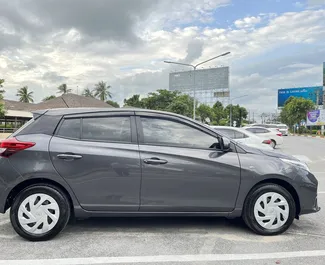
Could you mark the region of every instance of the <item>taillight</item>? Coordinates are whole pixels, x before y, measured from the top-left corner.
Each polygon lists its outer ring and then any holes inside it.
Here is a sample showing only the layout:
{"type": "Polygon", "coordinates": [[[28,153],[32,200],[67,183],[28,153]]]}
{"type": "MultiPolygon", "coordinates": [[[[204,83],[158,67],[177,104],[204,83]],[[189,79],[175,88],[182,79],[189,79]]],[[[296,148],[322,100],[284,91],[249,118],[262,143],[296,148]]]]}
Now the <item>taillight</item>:
{"type": "Polygon", "coordinates": [[[29,148],[35,145],[35,143],[31,142],[26,142],[20,141],[15,138],[11,138],[7,139],[0,141],[0,156],[4,157],[8,157],[18,152],[29,148]]]}
{"type": "Polygon", "coordinates": [[[282,133],[278,133],[275,135],[279,136],[282,136],[282,133]]]}
{"type": "Polygon", "coordinates": [[[271,140],[265,140],[261,143],[267,144],[271,144],[271,140]]]}

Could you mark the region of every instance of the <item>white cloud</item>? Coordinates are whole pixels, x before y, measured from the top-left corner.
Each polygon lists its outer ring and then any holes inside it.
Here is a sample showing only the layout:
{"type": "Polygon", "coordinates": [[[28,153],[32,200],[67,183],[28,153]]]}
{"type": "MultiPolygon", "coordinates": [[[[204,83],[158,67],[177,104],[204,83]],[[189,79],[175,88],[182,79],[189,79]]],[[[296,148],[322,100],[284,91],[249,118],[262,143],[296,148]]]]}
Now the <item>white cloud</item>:
{"type": "Polygon", "coordinates": [[[243,19],[236,20],[234,23],[235,24],[237,28],[250,28],[261,22],[261,17],[257,17],[251,16],[253,17],[246,17],[243,19]]]}
{"type": "MultiPolygon", "coordinates": [[[[246,17],[234,21],[234,27],[195,26],[196,22],[212,19],[212,14],[216,7],[228,4],[228,0],[210,1],[174,1],[175,5],[171,5],[171,0],[162,1],[151,15],[138,23],[135,31],[140,41],[139,45],[126,43],[103,38],[86,39],[87,35],[77,27],[63,28],[36,40],[33,36],[26,37],[25,42],[19,49],[12,47],[3,51],[0,56],[1,77],[6,79],[7,97],[14,98],[18,88],[26,84],[35,91],[36,101],[56,92],[57,86],[64,81],[76,92],[78,87],[79,92],[87,86],[92,87],[96,82],[103,80],[111,84],[114,99],[120,102],[125,98],[135,93],[143,95],[151,91],[162,88],[168,88],[168,72],[175,70],[187,70],[187,67],[163,64],[166,59],[190,63],[197,63],[227,51],[231,51],[231,55],[206,64],[205,67],[220,65],[230,65],[232,94],[250,94],[255,96],[241,99],[246,106],[253,109],[259,106],[272,109],[276,107],[276,90],[280,87],[305,85],[318,83],[317,75],[321,76],[320,67],[314,62],[306,62],[297,58],[288,60],[274,67],[273,73],[264,73],[263,70],[273,67],[268,57],[260,67],[249,72],[242,70],[252,66],[254,60],[261,60],[262,55],[277,56],[271,52],[275,49],[296,44],[310,46],[325,43],[325,9],[285,13],[281,15],[269,14],[260,14],[254,17],[246,17]],[[183,24],[190,23],[184,28],[183,24]]],[[[16,34],[14,26],[7,21],[0,24],[0,30],[16,34]]],[[[41,20],[32,16],[27,19],[39,26],[41,20]]],[[[299,54],[303,55],[305,51],[302,48],[299,54]]]]}

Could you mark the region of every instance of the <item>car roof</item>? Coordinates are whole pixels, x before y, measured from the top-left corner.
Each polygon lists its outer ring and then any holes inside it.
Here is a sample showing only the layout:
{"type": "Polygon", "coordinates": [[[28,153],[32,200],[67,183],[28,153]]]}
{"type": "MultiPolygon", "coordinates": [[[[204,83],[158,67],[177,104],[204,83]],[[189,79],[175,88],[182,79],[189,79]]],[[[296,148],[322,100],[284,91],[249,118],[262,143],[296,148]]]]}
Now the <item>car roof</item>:
{"type": "Polygon", "coordinates": [[[110,113],[119,112],[117,113],[130,112],[142,112],[153,113],[171,115],[186,118],[188,118],[174,113],[173,113],[162,111],[151,110],[138,108],[107,108],[91,108],[82,107],[78,108],[65,108],[49,109],[33,111],[32,113],[35,115],[43,115],[43,114],[56,116],[71,115],[76,114],[97,113],[101,113],[105,112],[110,113]]]}

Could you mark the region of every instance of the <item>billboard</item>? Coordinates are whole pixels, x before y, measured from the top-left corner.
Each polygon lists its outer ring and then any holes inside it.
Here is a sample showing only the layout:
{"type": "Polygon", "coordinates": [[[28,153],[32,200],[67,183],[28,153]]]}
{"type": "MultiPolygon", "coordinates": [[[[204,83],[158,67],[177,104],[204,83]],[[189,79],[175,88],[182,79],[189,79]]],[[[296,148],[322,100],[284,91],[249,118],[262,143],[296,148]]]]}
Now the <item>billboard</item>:
{"type": "MultiPolygon", "coordinates": [[[[229,67],[220,67],[218,68],[201,69],[195,71],[195,88],[198,92],[198,90],[206,90],[225,89],[229,89],[229,67]]],[[[190,71],[176,72],[169,74],[169,90],[173,91],[178,90],[176,91],[193,90],[194,88],[194,75],[193,77],[194,70],[190,71]]]]}
{"type": "Polygon", "coordinates": [[[323,64],[323,87],[325,87],[325,61],[323,64]]]}
{"type": "Polygon", "coordinates": [[[217,101],[221,102],[225,105],[229,104],[230,91],[229,90],[229,67],[220,67],[216,68],[203,69],[195,70],[195,79],[194,76],[194,72],[192,69],[191,71],[175,72],[169,74],[169,90],[174,91],[179,91],[188,95],[193,96],[194,86],[195,84],[195,98],[201,103],[207,104],[211,106],[217,101]]]}
{"type": "Polygon", "coordinates": [[[317,86],[313,87],[307,87],[293,88],[279,89],[278,92],[278,107],[283,107],[287,99],[292,96],[295,97],[301,97],[307,99],[311,99],[315,104],[319,105],[323,105],[323,87],[321,86],[317,86]]]}
{"type": "Polygon", "coordinates": [[[307,126],[320,125],[325,125],[325,109],[321,109],[319,110],[315,110],[307,112],[307,116],[306,123],[307,126]]]}

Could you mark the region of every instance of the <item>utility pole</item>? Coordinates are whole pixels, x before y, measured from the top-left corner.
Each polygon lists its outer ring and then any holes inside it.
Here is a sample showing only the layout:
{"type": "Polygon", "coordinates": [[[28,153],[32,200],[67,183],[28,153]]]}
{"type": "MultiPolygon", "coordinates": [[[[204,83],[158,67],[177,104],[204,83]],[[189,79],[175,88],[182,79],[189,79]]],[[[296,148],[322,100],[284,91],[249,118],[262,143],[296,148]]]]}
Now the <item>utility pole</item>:
{"type": "Polygon", "coordinates": [[[253,115],[253,119],[252,123],[255,123],[254,115],[254,111],[253,113],[252,117],[253,115]]]}

